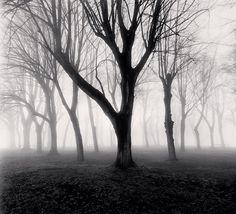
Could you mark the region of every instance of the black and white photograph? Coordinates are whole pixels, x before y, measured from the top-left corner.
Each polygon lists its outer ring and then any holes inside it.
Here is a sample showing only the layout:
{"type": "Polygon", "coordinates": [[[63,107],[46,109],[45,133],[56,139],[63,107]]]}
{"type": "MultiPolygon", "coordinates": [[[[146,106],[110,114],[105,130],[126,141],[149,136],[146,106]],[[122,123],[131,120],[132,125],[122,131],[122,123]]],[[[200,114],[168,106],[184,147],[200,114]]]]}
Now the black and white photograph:
{"type": "Polygon", "coordinates": [[[236,0],[0,0],[0,214],[232,214],[236,213],[236,0]]]}

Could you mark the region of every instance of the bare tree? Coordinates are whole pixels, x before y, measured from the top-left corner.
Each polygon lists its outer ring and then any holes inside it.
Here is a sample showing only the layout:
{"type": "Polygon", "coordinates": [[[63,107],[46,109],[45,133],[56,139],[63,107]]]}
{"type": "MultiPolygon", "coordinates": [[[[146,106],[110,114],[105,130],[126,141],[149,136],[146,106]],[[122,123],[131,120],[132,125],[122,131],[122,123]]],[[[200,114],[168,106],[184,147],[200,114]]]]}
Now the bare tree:
{"type": "MultiPolygon", "coordinates": [[[[180,151],[184,152],[185,150],[185,138],[186,120],[192,112],[194,108],[195,108],[199,101],[199,100],[196,96],[195,90],[196,91],[198,87],[198,82],[192,80],[193,76],[194,78],[194,73],[195,73],[199,72],[197,71],[198,67],[194,58],[191,59],[193,59],[192,63],[190,63],[186,66],[182,68],[182,70],[178,72],[177,77],[177,98],[179,99],[181,107],[180,131],[180,151]]],[[[185,57],[193,57],[189,55],[188,55],[185,57]]]]}
{"type": "Polygon", "coordinates": [[[199,130],[198,130],[201,123],[203,119],[205,114],[207,101],[208,101],[211,94],[212,87],[213,81],[213,71],[215,64],[215,59],[211,59],[210,57],[205,56],[199,60],[198,70],[195,74],[192,79],[194,87],[196,88],[195,93],[197,101],[199,101],[198,105],[195,106],[199,115],[199,116],[196,123],[194,127],[194,131],[196,139],[197,149],[201,149],[200,137],[199,130]]]}
{"type": "Polygon", "coordinates": [[[213,109],[211,109],[211,122],[210,120],[207,116],[208,111],[210,110],[207,109],[205,114],[207,114],[202,116],[204,117],[203,118],[205,121],[209,130],[210,136],[210,140],[211,148],[214,148],[215,144],[214,142],[214,138],[215,122],[215,110],[213,109]]]}
{"type": "MultiPolygon", "coordinates": [[[[82,11],[84,10],[87,16],[88,22],[95,35],[105,42],[112,52],[119,67],[119,71],[121,76],[121,105],[118,113],[116,111],[103,92],[92,86],[77,69],[71,57],[71,51],[76,52],[77,47],[74,47],[75,39],[71,37],[72,30],[70,26],[75,21],[71,15],[71,11],[73,11],[72,3],[70,0],[66,2],[52,0],[48,1],[44,0],[28,1],[21,2],[12,0],[14,1],[6,1],[4,4],[10,7],[10,11],[27,14],[28,18],[33,20],[41,37],[40,43],[53,55],[76,84],[87,94],[96,101],[110,120],[115,130],[118,141],[118,145],[117,158],[115,164],[116,167],[125,168],[135,165],[132,158],[131,151],[131,124],[133,109],[135,84],[140,73],[163,34],[163,27],[167,25],[166,30],[171,31],[175,28],[176,22],[171,22],[176,16],[170,16],[170,12],[174,7],[178,1],[174,0],[165,1],[161,0],[147,1],[137,0],[133,3],[122,0],[113,0],[109,2],[105,0],[99,2],[95,1],[80,1],[83,7],[82,11]],[[140,57],[134,60],[132,56],[133,48],[137,42],[140,49],[140,57]],[[54,40],[53,45],[48,43],[46,34],[41,28],[47,28],[47,32],[54,40]],[[68,16],[68,22],[64,22],[65,18],[64,16],[68,16]],[[139,45],[141,41],[143,45],[139,45]]],[[[182,24],[190,19],[187,16],[189,9],[195,5],[195,0],[190,1],[192,2],[183,1],[178,17],[184,17],[178,24],[182,24]]],[[[194,16],[194,13],[188,16],[194,16]]],[[[76,35],[80,35],[78,31],[76,35]]],[[[79,3],[76,0],[75,4],[79,3]]]]}

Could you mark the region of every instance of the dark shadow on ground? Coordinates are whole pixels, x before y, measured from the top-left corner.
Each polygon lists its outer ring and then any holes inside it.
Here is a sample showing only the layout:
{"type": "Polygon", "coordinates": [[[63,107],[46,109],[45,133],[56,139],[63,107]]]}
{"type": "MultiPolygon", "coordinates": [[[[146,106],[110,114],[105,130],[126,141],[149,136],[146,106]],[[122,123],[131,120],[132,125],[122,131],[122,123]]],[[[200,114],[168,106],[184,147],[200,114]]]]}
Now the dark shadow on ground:
{"type": "Polygon", "coordinates": [[[143,151],[137,150],[134,153],[135,160],[140,167],[123,171],[114,169],[110,165],[114,159],[115,153],[105,152],[98,154],[91,152],[86,154],[87,160],[80,164],[75,161],[75,154],[70,152],[64,153],[57,157],[51,158],[45,155],[36,155],[32,153],[5,153],[1,165],[1,181],[2,185],[1,201],[2,213],[5,214],[11,213],[16,214],[39,214],[37,213],[49,214],[108,213],[132,214],[139,213],[164,213],[168,214],[193,213],[217,213],[221,214],[230,213],[236,213],[236,151],[229,150],[219,151],[204,151],[201,153],[194,151],[187,152],[186,154],[180,153],[178,162],[172,163],[166,160],[166,151],[153,152],[147,150],[143,151]]]}

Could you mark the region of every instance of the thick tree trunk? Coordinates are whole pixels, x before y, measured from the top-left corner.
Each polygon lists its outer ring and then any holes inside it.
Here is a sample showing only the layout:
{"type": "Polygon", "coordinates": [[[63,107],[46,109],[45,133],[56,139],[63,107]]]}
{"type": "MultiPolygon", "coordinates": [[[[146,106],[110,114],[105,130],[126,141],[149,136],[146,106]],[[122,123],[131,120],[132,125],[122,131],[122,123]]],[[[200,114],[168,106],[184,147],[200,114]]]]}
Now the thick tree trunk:
{"type": "Polygon", "coordinates": [[[117,155],[115,163],[115,167],[123,169],[136,166],[132,158],[131,147],[131,122],[132,114],[127,115],[123,114],[119,114],[117,118],[114,126],[117,137],[117,155]]]}
{"type": "Polygon", "coordinates": [[[91,127],[92,135],[93,139],[94,147],[95,152],[99,152],[98,142],[97,138],[96,127],[94,121],[94,113],[93,115],[92,105],[90,97],[86,97],[88,98],[88,103],[89,115],[91,127]]]}
{"type": "Polygon", "coordinates": [[[50,129],[51,139],[50,138],[51,142],[51,145],[49,155],[56,155],[58,154],[57,143],[57,134],[56,121],[54,119],[50,119],[49,125],[50,129]]]}
{"type": "Polygon", "coordinates": [[[172,96],[171,91],[171,83],[168,84],[168,80],[165,86],[164,84],[164,95],[165,113],[165,126],[167,141],[169,157],[169,160],[174,161],[176,161],[177,160],[176,155],[174,142],[173,133],[173,128],[174,122],[172,121],[171,104],[171,100],[172,96]]]}

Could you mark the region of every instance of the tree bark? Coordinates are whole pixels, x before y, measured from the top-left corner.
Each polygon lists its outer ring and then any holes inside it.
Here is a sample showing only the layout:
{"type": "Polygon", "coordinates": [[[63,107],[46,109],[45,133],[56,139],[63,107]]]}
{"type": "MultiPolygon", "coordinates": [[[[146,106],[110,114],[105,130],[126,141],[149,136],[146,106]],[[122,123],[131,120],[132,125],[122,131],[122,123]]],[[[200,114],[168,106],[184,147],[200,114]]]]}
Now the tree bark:
{"type": "Polygon", "coordinates": [[[172,97],[171,90],[171,79],[170,81],[168,77],[167,80],[164,84],[163,82],[164,90],[164,95],[165,113],[165,124],[164,122],[166,132],[167,142],[168,147],[169,159],[171,161],[175,161],[177,160],[176,155],[174,142],[173,133],[173,128],[174,122],[172,121],[171,102],[172,97]]]}
{"type": "Polygon", "coordinates": [[[115,167],[123,169],[136,166],[132,158],[131,147],[131,122],[132,114],[119,114],[115,122],[115,130],[117,137],[117,155],[115,163],[115,167]]]}

